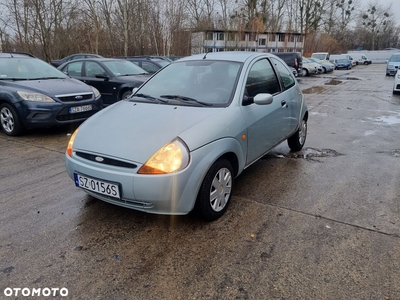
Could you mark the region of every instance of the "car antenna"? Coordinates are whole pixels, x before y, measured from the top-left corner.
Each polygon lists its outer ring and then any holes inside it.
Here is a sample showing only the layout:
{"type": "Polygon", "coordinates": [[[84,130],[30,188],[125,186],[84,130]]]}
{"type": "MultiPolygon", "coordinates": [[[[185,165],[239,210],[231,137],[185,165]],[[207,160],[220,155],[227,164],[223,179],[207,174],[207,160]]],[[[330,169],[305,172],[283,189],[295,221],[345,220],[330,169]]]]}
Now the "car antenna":
{"type": "Polygon", "coordinates": [[[204,59],[206,59],[206,57],[209,52],[205,53],[205,54],[203,58],[204,59]]]}

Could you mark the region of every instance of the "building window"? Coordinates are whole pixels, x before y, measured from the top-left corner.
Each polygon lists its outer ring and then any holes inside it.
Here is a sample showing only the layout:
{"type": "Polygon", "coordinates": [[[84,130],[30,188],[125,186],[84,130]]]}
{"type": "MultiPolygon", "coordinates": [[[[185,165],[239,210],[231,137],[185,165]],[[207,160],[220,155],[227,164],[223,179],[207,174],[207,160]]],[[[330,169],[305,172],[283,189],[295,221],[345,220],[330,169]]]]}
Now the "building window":
{"type": "Polygon", "coordinates": [[[285,40],[285,35],[283,34],[279,34],[278,37],[278,41],[280,42],[284,42],[285,40]]]}
{"type": "Polygon", "coordinates": [[[265,38],[261,38],[260,40],[259,38],[259,44],[258,42],[259,46],[265,46],[266,44],[266,39],[265,38]]]}
{"type": "Polygon", "coordinates": [[[289,38],[289,42],[295,42],[295,35],[290,35],[289,38]]]}
{"type": "Polygon", "coordinates": [[[223,42],[224,38],[224,33],[222,32],[218,33],[217,34],[217,40],[221,40],[220,41],[222,40],[223,42]]]}
{"type": "Polygon", "coordinates": [[[240,41],[245,41],[246,39],[246,34],[244,33],[240,33],[240,41]]]}
{"type": "Polygon", "coordinates": [[[213,40],[213,32],[207,32],[206,36],[206,40],[213,40]]]}

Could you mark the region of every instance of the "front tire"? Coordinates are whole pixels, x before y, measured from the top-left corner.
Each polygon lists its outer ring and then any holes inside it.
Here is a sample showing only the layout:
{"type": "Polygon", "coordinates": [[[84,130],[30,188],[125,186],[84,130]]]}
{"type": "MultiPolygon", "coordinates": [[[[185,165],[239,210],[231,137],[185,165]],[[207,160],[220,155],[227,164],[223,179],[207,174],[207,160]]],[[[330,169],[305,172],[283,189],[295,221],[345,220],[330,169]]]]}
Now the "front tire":
{"type": "Polygon", "coordinates": [[[132,91],[130,90],[126,90],[128,91],[124,91],[121,96],[120,100],[122,100],[128,98],[132,95],[132,91]]]}
{"type": "Polygon", "coordinates": [[[307,135],[307,123],[306,119],[303,119],[297,131],[290,137],[287,140],[289,148],[294,152],[300,151],[303,147],[305,143],[307,135]]]}
{"type": "Polygon", "coordinates": [[[209,221],[213,221],[221,217],[225,212],[230,202],[234,181],[233,169],[231,163],[226,159],[219,159],[211,166],[206,175],[200,188],[195,205],[195,210],[202,219],[209,221]]]}
{"type": "Polygon", "coordinates": [[[16,136],[21,134],[24,130],[24,128],[15,109],[10,105],[6,103],[4,103],[0,105],[0,121],[2,129],[7,135],[12,136],[16,136]]]}

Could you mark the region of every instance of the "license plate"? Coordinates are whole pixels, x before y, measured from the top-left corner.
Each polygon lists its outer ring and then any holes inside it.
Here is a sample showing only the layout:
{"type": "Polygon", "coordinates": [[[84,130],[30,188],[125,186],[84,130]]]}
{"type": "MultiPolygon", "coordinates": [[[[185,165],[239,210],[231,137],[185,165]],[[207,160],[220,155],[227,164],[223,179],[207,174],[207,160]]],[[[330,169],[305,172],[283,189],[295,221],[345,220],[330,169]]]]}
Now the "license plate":
{"type": "Polygon", "coordinates": [[[84,112],[92,110],[92,105],[86,105],[82,106],[72,107],[69,108],[69,112],[70,114],[84,112]]]}
{"type": "Polygon", "coordinates": [[[88,177],[80,174],[74,173],[75,185],[82,188],[98,193],[119,199],[120,197],[119,186],[116,184],[103,181],[88,177]]]}

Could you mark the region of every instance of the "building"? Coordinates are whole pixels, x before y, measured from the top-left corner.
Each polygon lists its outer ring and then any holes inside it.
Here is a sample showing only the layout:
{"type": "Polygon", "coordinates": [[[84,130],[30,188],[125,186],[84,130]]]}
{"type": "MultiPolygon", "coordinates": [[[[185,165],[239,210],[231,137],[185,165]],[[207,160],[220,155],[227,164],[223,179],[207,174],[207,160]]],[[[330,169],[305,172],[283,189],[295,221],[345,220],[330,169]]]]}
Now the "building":
{"type": "Polygon", "coordinates": [[[303,53],[305,34],[290,32],[282,33],[284,32],[266,32],[258,33],[247,31],[240,32],[236,31],[218,30],[209,30],[203,31],[193,32],[191,38],[191,50],[192,54],[208,52],[233,51],[275,52],[299,52],[303,53]]]}

